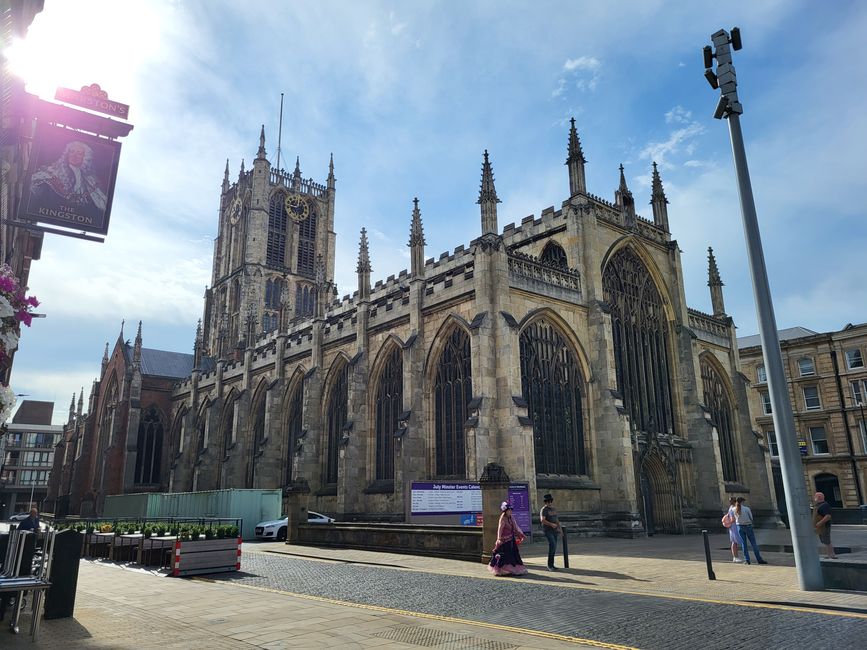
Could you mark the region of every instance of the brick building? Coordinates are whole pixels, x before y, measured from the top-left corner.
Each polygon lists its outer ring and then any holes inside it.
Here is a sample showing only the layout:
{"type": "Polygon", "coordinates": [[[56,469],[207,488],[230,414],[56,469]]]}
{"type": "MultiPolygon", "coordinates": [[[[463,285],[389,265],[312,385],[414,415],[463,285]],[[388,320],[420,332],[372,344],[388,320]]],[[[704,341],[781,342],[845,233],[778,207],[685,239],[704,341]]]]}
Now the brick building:
{"type": "Polygon", "coordinates": [[[46,495],[53,462],[55,446],[61,437],[62,426],[51,424],[54,403],[34,400],[23,400],[11,422],[7,426],[7,433],[0,437],[0,521],[18,512],[27,512],[33,506],[39,507],[46,495]]]}
{"type": "MultiPolygon", "coordinates": [[[[612,203],[587,192],[585,161],[573,120],[566,145],[570,195],[559,205],[500,229],[492,164],[484,152],[479,196],[481,236],[435,258],[425,259],[421,205],[415,199],[408,222],[411,268],[372,285],[366,231],[361,229],[355,293],[337,298],[334,276],[336,178],[332,161],[324,184],[303,178],[298,161],[292,174],[272,167],[266,155],[264,128],[252,166],[231,183],[227,164],[222,184],[213,271],[189,373],[174,384],[170,406],[159,407],[164,462],[159,471],[160,488],[177,491],[243,487],[309,490],[311,508],[347,519],[404,520],[411,480],[478,479],[487,462],[500,463],[513,480],[528,481],[533,509],[546,491],[554,494],[564,520],[584,532],[631,536],[653,531],[679,532],[716,524],[729,495],[748,493],[757,516],[777,520],[766,451],[753,433],[731,320],[725,313],[721,283],[712,253],[708,256],[712,315],[686,307],[679,247],[671,235],[663,184],[654,164],[650,220],[639,217],[622,169],[612,203]]],[[[135,478],[142,452],[143,416],[111,418],[105,366],[82,433],[80,471],[90,477],[90,493],[58,490],[73,512],[100,505],[103,494],[140,490],[135,478]]],[[[131,387],[130,412],[149,403],[131,387]]],[[[135,362],[115,352],[128,371],[135,362]]],[[[67,449],[63,469],[72,467],[67,449]]]]}
{"type": "Polygon", "coordinates": [[[61,517],[72,512],[86,516],[101,512],[105,494],[160,491],[164,488],[165,470],[171,460],[169,448],[165,444],[164,427],[170,422],[172,389],[178,379],[189,376],[193,365],[193,355],[143,348],[140,322],[134,344],[124,340],[123,326],[111,353],[107,343],[102,362],[100,378],[92,384],[87,414],[83,412],[83,390],[79,397],[77,406],[73,395],[67,422],[57,448],[45,506],[61,517]]]}
{"type": "MultiPolygon", "coordinates": [[[[833,507],[854,508],[864,503],[867,492],[867,390],[867,324],[849,325],[838,331],[818,333],[800,326],[779,331],[785,373],[794,415],[808,492],[822,491],[833,507]]],[[[751,381],[749,401],[755,430],[761,433],[769,447],[775,486],[781,508],[785,505],[782,498],[783,491],[767,381],[759,335],[738,338],[742,368],[751,381]]]]}

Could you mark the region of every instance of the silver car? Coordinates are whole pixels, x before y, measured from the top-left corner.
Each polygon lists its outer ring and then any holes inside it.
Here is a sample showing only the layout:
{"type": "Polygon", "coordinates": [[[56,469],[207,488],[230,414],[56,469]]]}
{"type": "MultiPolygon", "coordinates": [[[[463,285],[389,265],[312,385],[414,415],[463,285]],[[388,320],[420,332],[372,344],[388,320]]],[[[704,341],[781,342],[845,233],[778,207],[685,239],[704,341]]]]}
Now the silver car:
{"type": "MultiPolygon", "coordinates": [[[[278,520],[264,521],[257,524],[254,531],[256,539],[266,541],[285,541],[287,536],[288,521],[288,517],[278,520]]],[[[329,524],[334,522],[334,519],[326,515],[312,511],[308,511],[308,524],[329,524]]]]}

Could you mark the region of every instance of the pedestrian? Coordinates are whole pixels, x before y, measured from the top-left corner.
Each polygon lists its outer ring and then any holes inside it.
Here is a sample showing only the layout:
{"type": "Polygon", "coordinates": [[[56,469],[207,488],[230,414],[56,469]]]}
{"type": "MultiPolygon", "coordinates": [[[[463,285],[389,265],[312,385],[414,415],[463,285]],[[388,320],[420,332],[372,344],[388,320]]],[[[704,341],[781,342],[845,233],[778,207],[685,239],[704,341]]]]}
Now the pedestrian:
{"type": "Polygon", "coordinates": [[[28,530],[38,532],[40,528],[40,522],[37,507],[31,508],[29,517],[25,518],[18,526],[18,530],[28,530]]]}
{"type": "Polygon", "coordinates": [[[513,516],[511,502],[505,501],[501,503],[501,514],[498,525],[497,539],[488,568],[493,574],[498,576],[511,575],[518,576],[527,574],[527,569],[524,565],[517,546],[526,538],[513,516]]]}
{"type": "Polygon", "coordinates": [[[745,561],[739,556],[740,538],[738,532],[734,513],[737,500],[735,497],[731,497],[729,503],[729,507],[722,519],[722,525],[728,529],[732,556],[732,562],[737,563],[742,563],[745,561]]]}
{"type": "Polygon", "coordinates": [[[561,533],[561,530],[557,513],[553,505],[553,497],[550,493],[543,496],[544,505],[540,513],[540,522],[549,546],[548,553],[547,567],[549,571],[556,571],[557,569],[554,564],[555,553],[557,546],[558,537],[561,533]]]}
{"type": "Polygon", "coordinates": [[[815,507],[813,516],[814,526],[820,542],[824,545],[827,559],[837,559],[831,539],[831,507],[825,499],[825,495],[821,492],[816,492],[814,496],[815,507]]]}
{"type": "Polygon", "coordinates": [[[738,496],[734,510],[734,515],[738,533],[740,538],[746,564],[751,564],[749,553],[748,541],[752,545],[756,558],[758,564],[768,564],[762,557],[755,536],[753,528],[753,518],[751,509],[745,503],[746,499],[738,496]]]}

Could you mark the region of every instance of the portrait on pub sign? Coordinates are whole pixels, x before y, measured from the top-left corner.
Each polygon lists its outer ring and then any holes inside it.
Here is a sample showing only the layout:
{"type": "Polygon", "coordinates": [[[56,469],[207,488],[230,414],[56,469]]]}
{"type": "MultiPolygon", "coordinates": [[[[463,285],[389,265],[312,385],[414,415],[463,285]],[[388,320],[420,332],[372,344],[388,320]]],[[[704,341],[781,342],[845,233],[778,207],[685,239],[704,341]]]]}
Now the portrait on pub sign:
{"type": "Polygon", "coordinates": [[[108,224],[121,143],[43,123],[37,126],[31,157],[30,173],[24,197],[22,217],[73,229],[107,234],[108,224]]]}

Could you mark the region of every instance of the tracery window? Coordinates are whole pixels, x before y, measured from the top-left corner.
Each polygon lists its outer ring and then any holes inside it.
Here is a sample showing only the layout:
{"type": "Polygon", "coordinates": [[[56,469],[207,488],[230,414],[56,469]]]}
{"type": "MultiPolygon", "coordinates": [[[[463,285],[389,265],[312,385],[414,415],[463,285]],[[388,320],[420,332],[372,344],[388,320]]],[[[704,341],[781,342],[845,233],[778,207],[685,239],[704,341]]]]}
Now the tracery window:
{"type": "Polygon", "coordinates": [[[436,462],[436,476],[465,477],[466,468],[466,451],[464,427],[468,416],[468,404],[472,398],[472,375],[469,337],[463,329],[455,327],[449,336],[438,362],[434,386],[434,399],[436,462]]]}
{"type": "Polygon", "coordinates": [[[315,288],[309,285],[299,284],[296,288],[296,305],[295,303],[296,316],[306,316],[313,315],[315,308],[316,295],[315,288]]]}
{"type": "Polygon", "coordinates": [[[402,410],[403,371],[401,350],[395,347],[389,355],[380,375],[378,382],[375,403],[376,427],[376,471],[375,476],[377,480],[392,480],[394,476],[394,434],[398,428],[398,420],[402,410]]]}
{"type": "Polygon", "coordinates": [[[163,425],[160,419],[158,411],[155,406],[150,406],[143,414],[139,425],[136,461],[134,473],[134,484],[156,484],[160,482],[160,474],[163,437],[163,425]]]}
{"type": "Polygon", "coordinates": [[[327,439],[325,484],[336,484],[338,477],[338,467],[339,447],[348,415],[348,381],[349,367],[345,362],[336,376],[330,394],[327,410],[327,439]]]}
{"type": "Polygon", "coordinates": [[[315,241],[317,224],[317,216],[311,206],[309,217],[299,224],[299,234],[297,264],[297,272],[310,276],[314,276],[316,251],[315,241]]]}
{"type": "Polygon", "coordinates": [[[533,423],[536,470],[537,474],[586,474],[581,390],[584,382],[575,356],[558,330],[548,322],[541,320],[531,324],[520,334],[520,351],[522,391],[528,405],[528,413],[533,423]]]}
{"type": "Polygon", "coordinates": [[[269,205],[269,215],[268,234],[266,250],[266,263],[275,266],[285,266],[285,258],[286,236],[288,217],[285,207],[285,195],[277,191],[271,198],[269,205]]]}
{"type": "Polygon", "coordinates": [[[734,436],[734,424],[731,405],[726,388],[718,373],[710,363],[702,359],[700,368],[703,387],[704,403],[710,412],[717,428],[719,449],[721,458],[723,477],[725,481],[733,482],[738,480],[737,459],[734,436]]]}
{"type": "Polygon", "coordinates": [[[285,484],[290,485],[293,479],[293,466],[295,450],[297,442],[301,435],[302,429],[303,397],[303,382],[298,380],[289,401],[288,410],[288,420],[286,428],[287,441],[286,452],[285,484]]]}
{"type": "Polygon", "coordinates": [[[284,285],[284,281],[279,278],[266,280],[265,291],[265,305],[266,309],[277,310],[281,308],[282,304],[284,285]]]}
{"type": "Polygon", "coordinates": [[[668,328],[661,296],[648,271],[635,252],[626,246],[613,255],[603,274],[603,290],[605,300],[610,307],[618,389],[623,396],[624,404],[637,430],[650,433],[664,433],[674,432],[673,406],[669,358],[668,328]]]}
{"type": "Polygon", "coordinates": [[[558,244],[552,241],[545,246],[540,257],[541,261],[551,266],[562,268],[568,268],[568,263],[565,250],[558,244]]]}
{"type": "Polygon", "coordinates": [[[266,406],[267,400],[265,391],[263,390],[260,395],[254,411],[254,416],[250,447],[248,457],[248,471],[247,488],[253,488],[255,485],[256,463],[258,451],[261,446],[265,441],[265,432],[266,406]]]}

